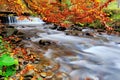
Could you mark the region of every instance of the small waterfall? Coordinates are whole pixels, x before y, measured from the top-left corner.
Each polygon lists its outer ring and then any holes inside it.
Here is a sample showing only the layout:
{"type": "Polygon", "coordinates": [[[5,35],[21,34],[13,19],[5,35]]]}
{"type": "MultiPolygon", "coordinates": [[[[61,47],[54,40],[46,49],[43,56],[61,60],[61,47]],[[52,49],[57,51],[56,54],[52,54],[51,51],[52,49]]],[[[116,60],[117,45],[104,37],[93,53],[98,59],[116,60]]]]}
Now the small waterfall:
{"type": "Polygon", "coordinates": [[[18,16],[0,16],[1,23],[6,24],[11,24],[9,25],[13,24],[17,24],[20,25],[18,24],[23,25],[37,24],[44,24],[46,22],[43,22],[40,18],[34,17],[29,17],[29,19],[26,19],[26,18],[22,20],[21,19],[20,21],[18,16]]]}
{"type": "Polygon", "coordinates": [[[17,20],[15,16],[8,16],[9,25],[10,24],[17,23],[17,20]]]}
{"type": "Polygon", "coordinates": [[[15,16],[0,16],[1,23],[6,24],[12,24],[17,22],[17,20],[15,16]]]}

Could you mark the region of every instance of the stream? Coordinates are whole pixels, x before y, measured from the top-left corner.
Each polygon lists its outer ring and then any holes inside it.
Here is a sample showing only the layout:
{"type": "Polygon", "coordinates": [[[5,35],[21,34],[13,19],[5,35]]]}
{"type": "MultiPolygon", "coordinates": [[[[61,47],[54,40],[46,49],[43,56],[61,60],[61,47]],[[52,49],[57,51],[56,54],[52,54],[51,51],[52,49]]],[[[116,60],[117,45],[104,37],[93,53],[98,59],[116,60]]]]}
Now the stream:
{"type": "MultiPolygon", "coordinates": [[[[14,24],[19,31],[23,33],[25,37],[22,42],[23,42],[25,47],[33,48],[36,51],[42,51],[44,54],[44,56],[60,64],[60,66],[59,70],[68,74],[71,80],[120,80],[120,75],[119,77],[120,71],[120,37],[115,35],[108,35],[104,33],[102,34],[95,34],[94,37],[79,36],[67,35],[66,34],[64,31],[59,31],[55,29],[54,30],[49,28],[50,27],[54,25],[50,24],[46,24],[42,21],[38,23],[40,24],[31,23],[33,24],[27,23],[29,24],[14,24]],[[90,78],[91,79],[86,79],[86,77],[90,78]]],[[[87,31],[90,29],[85,29],[81,31],[87,31]]],[[[62,80],[68,80],[66,78],[62,80]]]]}

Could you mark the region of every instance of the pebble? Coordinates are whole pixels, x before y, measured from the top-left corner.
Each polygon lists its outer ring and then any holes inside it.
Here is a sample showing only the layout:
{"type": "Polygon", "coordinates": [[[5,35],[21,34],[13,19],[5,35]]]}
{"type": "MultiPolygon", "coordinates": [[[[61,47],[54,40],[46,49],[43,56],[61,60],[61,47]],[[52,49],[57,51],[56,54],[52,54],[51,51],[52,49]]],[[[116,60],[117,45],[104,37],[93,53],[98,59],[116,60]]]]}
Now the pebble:
{"type": "Polygon", "coordinates": [[[39,43],[41,45],[50,45],[51,43],[51,41],[47,40],[40,40],[39,43]]]}
{"type": "Polygon", "coordinates": [[[70,78],[66,73],[62,72],[58,72],[57,74],[56,72],[56,80],[70,80],[70,78]]]}
{"type": "Polygon", "coordinates": [[[46,72],[41,72],[40,75],[41,77],[46,78],[47,74],[46,72]]]}
{"type": "Polygon", "coordinates": [[[46,79],[47,78],[51,78],[55,75],[54,74],[50,69],[47,73],[46,79]]]}

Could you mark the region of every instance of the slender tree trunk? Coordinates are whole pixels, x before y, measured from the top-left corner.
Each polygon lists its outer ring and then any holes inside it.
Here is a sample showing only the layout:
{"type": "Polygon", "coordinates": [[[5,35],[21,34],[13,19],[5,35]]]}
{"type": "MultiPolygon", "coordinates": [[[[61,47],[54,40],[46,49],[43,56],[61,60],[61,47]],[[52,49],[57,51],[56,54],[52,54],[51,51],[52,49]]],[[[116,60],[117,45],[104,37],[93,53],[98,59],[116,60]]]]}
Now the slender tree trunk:
{"type": "Polygon", "coordinates": [[[119,9],[120,7],[120,0],[117,0],[118,6],[119,9]]]}

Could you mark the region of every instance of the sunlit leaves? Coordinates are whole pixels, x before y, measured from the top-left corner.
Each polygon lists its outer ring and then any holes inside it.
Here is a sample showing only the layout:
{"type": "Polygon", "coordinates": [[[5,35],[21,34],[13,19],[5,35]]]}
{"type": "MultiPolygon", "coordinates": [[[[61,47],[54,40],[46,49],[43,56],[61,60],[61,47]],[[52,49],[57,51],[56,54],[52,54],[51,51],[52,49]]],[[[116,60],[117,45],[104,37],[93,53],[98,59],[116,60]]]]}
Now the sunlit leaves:
{"type": "Polygon", "coordinates": [[[9,4],[9,7],[11,11],[14,11],[19,15],[24,12],[24,7],[23,3],[34,13],[40,15],[43,20],[49,22],[56,23],[54,24],[60,25],[66,27],[66,26],[65,20],[66,21],[70,22],[68,23],[67,24],[69,27],[70,25],[68,25],[70,23],[71,24],[80,23],[86,23],[86,22],[90,23],[94,21],[95,20],[100,20],[100,21],[105,23],[106,25],[106,21],[110,21],[109,20],[105,15],[105,13],[101,10],[106,7],[107,7],[110,2],[115,1],[113,0],[108,0],[104,3],[101,2],[101,0],[60,0],[62,1],[56,0],[6,0],[4,1],[8,6],[9,4]]]}

